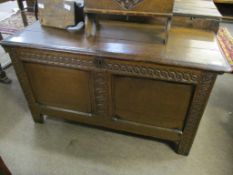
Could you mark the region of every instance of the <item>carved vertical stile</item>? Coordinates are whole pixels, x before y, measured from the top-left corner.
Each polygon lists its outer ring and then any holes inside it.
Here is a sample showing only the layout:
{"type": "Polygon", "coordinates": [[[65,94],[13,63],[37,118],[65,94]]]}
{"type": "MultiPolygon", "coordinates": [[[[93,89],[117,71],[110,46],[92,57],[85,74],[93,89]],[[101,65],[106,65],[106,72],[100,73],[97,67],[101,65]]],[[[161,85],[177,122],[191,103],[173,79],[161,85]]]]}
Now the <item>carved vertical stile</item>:
{"type": "Polygon", "coordinates": [[[178,149],[177,151],[179,154],[188,155],[189,153],[195,137],[199,124],[201,119],[210,94],[216,79],[217,75],[216,73],[208,72],[204,72],[199,83],[196,88],[192,103],[191,108],[189,112],[185,126],[181,140],[179,144],[178,145],[178,149]]]}
{"type": "Polygon", "coordinates": [[[94,83],[94,87],[95,105],[95,113],[99,116],[107,116],[108,112],[108,89],[109,91],[108,84],[108,77],[106,73],[104,72],[95,72],[93,75],[94,83]]]}
{"type": "Polygon", "coordinates": [[[34,120],[35,122],[42,123],[44,122],[44,119],[41,113],[40,112],[39,106],[36,103],[33,93],[31,89],[30,83],[27,77],[27,75],[24,69],[23,63],[21,61],[19,57],[20,57],[20,50],[15,49],[11,49],[10,51],[9,49],[10,56],[15,69],[16,74],[23,91],[31,112],[34,120]]]}

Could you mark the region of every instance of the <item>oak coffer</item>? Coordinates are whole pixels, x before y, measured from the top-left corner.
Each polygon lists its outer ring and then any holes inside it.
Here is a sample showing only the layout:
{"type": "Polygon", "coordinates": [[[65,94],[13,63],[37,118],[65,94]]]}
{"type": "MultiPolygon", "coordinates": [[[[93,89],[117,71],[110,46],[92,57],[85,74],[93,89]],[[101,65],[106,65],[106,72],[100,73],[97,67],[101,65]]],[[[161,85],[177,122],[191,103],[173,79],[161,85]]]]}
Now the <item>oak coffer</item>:
{"type": "MultiPolygon", "coordinates": [[[[177,153],[187,155],[190,150],[211,91],[218,74],[231,71],[231,67],[223,57],[216,40],[215,32],[210,31],[173,25],[169,33],[169,38],[166,45],[155,42],[154,27],[145,28],[141,26],[129,24],[124,26],[120,23],[102,22],[101,30],[97,31],[95,39],[87,39],[84,31],[70,33],[64,30],[43,27],[37,22],[23,31],[5,39],[2,44],[10,54],[16,72],[35,122],[43,123],[45,116],[58,117],[96,126],[167,140],[174,143],[177,153]]],[[[150,7],[144,6],[149,9],[156,1],[149,1],[152,3],[150,7]]],[[[142,1],[140,6],[144,8],[142,1]]]]}
{"type": "MultiPolygon", "coordinates": [[[[145,42],[150,31],[146,30],[138,39],[144,39],[144,44],[134,41],[117,40],[114,34],[118,37],[119,27],[115,32],[109,23],[104,28],[106,33],[98,33],[100,40],[88,41],[82,33],[77,34],[51,28],[43,28],[36,22],[20,34],[15,35],[3,41],[3,45],[10,54],[18,77],[32,113],[35,122],[44,122],[44,115],[64,118],[84,123],[147,136],[168,140],[175,143],[178,153],[188,155],[207,101],[217,75],[223,72],[231,71],[230,67],[222,56],[217,44],[211,38],[215,36],[209,32],[191,29],[173,28],[167,46],[150,42],[145,42]],[[109,38],[106,34],[110,35],[114,38],[109,38]]],[[[124,33],[129,37],[133,34],[132,29],[124,29],[124,33]]]]}

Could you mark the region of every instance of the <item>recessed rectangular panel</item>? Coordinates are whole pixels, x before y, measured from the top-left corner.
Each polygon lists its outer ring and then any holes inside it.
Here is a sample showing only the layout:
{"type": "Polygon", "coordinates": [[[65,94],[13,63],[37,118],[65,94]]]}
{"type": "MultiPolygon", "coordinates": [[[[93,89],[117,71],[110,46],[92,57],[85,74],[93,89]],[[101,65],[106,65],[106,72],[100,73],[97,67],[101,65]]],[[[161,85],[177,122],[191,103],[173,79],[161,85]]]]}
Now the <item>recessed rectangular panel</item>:
{"type": "Polygon", "coordinates": [[[87,113],[91,112],[91,105],[90,82],[90,73],[85,71],[78,70],[59,67],[29,63],[25,63],[25,69],[28,75],[32,88],[34,94],[37,101],[42,104],[56,107],[60,107],[66,109],[74,110],[87,113]]]}
{"type": "Polygon", "coordinates": [[[159,127],[175,129],[182,129],[184,124],[185,118],[188,110],[192,95],[193,91],[193,86],[189,85],[160,81],[149,79],[145,79],[130,77],[114,76],[113,81],[113,105],[114,117],[116,117],[122,121],[127,121],[159,127]]]}

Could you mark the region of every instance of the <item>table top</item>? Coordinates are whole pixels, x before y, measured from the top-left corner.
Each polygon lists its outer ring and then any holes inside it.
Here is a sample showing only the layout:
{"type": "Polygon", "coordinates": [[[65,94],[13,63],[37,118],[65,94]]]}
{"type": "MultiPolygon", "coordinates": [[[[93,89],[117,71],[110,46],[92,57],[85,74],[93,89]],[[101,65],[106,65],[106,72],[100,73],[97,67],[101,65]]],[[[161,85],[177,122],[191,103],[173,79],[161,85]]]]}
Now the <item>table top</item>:
{"type": "Polygon", "coordinates": [[[101,30],[97,33],[97,37],[94,39],[89,39],[85,37],[84,31],[73,33],[63,30],[51,28],[43,27],[37,22],[25,29],[25,30],[3,40],[2,43],[3,46],[15,46],[44,49],[82,54],[93,55],[100,57],[111,58],[125,60],[143,61],[144,62],[161,64],[184,67],[220,72],[230,72],[232,69],[222,54],[218,44],[214,33],[200,30],[183,28],[176,28],[174,27],[170,30],[168,43],[165,45],[157,42],[153,27],[144,27],[144,25],[136,25],[128,24],[128,26],[122,28],[122,23],[101,23],[101,30]]]}

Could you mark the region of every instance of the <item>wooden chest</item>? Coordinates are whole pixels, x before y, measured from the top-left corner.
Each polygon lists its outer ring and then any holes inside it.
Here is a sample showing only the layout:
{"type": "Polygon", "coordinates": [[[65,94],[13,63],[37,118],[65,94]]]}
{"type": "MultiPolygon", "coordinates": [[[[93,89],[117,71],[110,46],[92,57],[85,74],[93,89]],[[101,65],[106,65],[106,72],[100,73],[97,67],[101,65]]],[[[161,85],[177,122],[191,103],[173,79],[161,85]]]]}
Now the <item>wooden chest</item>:
{"type": "Polygon", "coordinates": [[[217,75],[224,72],[231,71],[231,67],[222,56],[213,33],[193,29],[175,28],[171,29],[171,33],[167,45],[163,45],[153,42],[153,29],[147,29],[131,27],[126,28],[112,23],[104,23],[102,31],[98,35],[99,40],[88,40],[83,33],[72,33],[51,28],[42,28],[37,22],[20,34],[15,35],[3,41],[3,45],[10,54],[13,64],[32,113],[33,118],[35,122],[44,122],[44,116],[50,116],[63,118],[87,124],[163,139],[171,141],[179,154],[187,155],[190,150],[209,96],[217,75]]]}

